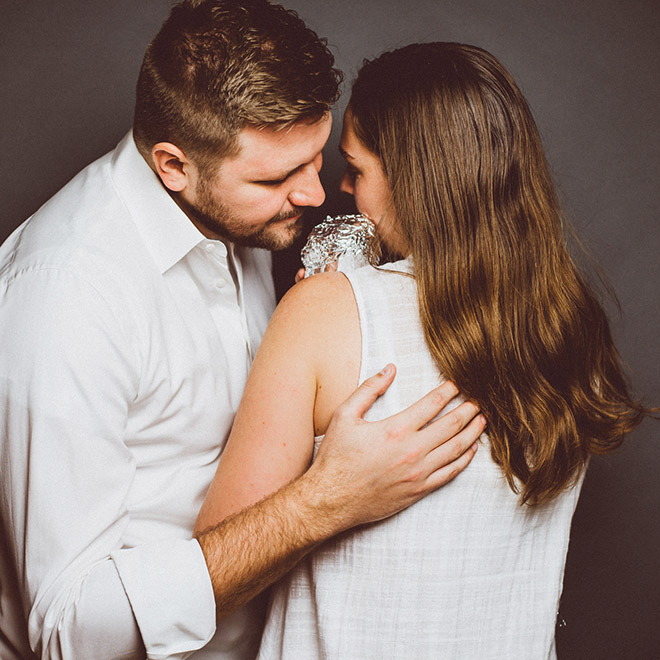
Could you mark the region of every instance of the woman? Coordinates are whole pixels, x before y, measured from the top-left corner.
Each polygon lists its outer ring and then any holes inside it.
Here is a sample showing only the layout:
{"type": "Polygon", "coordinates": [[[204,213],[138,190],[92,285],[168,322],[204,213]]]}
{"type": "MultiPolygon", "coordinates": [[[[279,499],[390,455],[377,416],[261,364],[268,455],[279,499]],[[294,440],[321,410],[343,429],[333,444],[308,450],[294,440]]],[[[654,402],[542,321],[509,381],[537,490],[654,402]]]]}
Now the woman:
{"type": "Polygon", "coordinates": [[[446,377],[456,383],[464,397],[474,400],[488,419],[488,432],[470,467],[450,484],[393,518],[350,533],[323,546],[275,588],[260,654],[261,658],[500,658],[525,660],[554,657],[554,630],[571,522],[589,455],[613,450],[646,413],[644,408],[629,397],[604,312],[567,254],[557,200],[536,127],[524,98],[505,69],[486,51],[458,43],[414,44],[367,62],[359,73],[345,117],[341,148],[348,165],[341,188],[354,196],[358,210],[375,221],[386,249],[405,258],[379,269],[368,267],[346,274],[326,273],[294,286],[278,307],[256,358],[234,428],[197,524],[202,529],[273,491],[305,470],[336,406],[374,366],[389,360],[398,365],[395,383],[369,414],[376,419],[401,409],[446,377]]]}

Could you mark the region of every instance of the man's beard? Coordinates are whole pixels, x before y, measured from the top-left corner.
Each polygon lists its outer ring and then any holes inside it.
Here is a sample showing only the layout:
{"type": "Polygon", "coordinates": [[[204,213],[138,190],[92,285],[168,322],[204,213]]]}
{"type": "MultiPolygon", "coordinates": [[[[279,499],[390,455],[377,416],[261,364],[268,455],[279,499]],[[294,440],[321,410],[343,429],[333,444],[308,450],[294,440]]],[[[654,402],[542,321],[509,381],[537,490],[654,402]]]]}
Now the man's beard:
{"type": "Polygon", "coordinates": [[[196,191],[197,205],[188,205],[187,210],[194,218],[197,223],[222,239],[227,240],[239,246],[260,248],[272,251],[284,250],[289,247],[301,236],[304,227],[302,217],[304,208],[296,207],[291,211],[274,216],[264,224],[256,226],[237,219],[229,208],[213,196],[207,177],[200,177],[196,191]],[[299,216],[295,222],[286,223],[286,219],[299,216]]]}

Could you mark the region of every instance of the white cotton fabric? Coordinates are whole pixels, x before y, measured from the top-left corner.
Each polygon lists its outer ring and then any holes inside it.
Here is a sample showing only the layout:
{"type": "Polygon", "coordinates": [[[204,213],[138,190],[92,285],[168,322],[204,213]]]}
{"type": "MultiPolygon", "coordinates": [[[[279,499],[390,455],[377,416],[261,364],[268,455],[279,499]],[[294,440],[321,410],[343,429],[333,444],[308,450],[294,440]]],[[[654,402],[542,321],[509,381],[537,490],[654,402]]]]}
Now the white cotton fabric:
{"type": "MultiPolygon", "coordinates": [[[[572,517],[582,482],[547,505],[522,508],[490,454],[485,434],[472,464],[451,483],[392,518],[346,534],[325,544],[275,587],[259,655],[259,660],[411,660],[543,660],[555,658],[554,633],[572,517]]],[[[386,273],[368,266],[347,274],[357,299],[362,335],[361,381],[392,361],[398,370],[394,384],[366,415],[367,419],[380,419],[405,408],[442,381],[426,347],[419,320],[414,279],[400,272],[412,272],[412,262],[408,260],[385,267],[386,273]]]]}
{"type": "Polygon", "coordinates": [[[12,235],[0,249],[0,532],[0,659],[9,660],[39,657],[75,660],[139,657],[142,638],[149,658],[185,658],[214,638],[195,658],[246,660],[253,657],[261,622],[244,609],[216,625],[212,586],[199,544],[191,538],[193,526],[239,405],[250,363],[274,307],[270,254],[205,239],[172,199],[136,149],[130,132],[115,150],[86,168],[12,235]]]}

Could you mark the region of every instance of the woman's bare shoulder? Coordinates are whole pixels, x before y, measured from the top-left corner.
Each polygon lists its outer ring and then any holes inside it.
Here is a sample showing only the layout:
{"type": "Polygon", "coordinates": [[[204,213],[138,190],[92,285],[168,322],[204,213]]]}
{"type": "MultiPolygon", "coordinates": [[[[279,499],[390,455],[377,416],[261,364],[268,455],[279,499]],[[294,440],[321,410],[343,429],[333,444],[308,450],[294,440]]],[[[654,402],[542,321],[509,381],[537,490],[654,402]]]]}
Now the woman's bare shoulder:
{"type": "Polygon", "coordinates": [[[355,305],[352,288],[348,280],[342,273],[333,272],[319,274],[302,280],[288,290],[280,302],[276,313],[280,315],[306,315],[310,314],[322,317],[328,314],[336,316],[345,312],[350,312],[355,305]]]}

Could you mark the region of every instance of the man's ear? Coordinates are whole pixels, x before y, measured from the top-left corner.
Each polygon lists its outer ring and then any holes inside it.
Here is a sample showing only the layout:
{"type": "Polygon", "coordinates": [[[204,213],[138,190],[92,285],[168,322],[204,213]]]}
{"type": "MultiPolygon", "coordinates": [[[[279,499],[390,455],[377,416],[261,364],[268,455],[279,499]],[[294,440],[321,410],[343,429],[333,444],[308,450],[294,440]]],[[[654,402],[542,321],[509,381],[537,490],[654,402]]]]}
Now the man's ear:
{"type": "Polygon", "coordinates": [[[193,171],[194,166],[181,149],[169,142],[159,142],[153,146],[151,153],[155,171],[166,187],[173,192],[181,192],[193,184],[191,176],[194,177],[193,171]]]}

